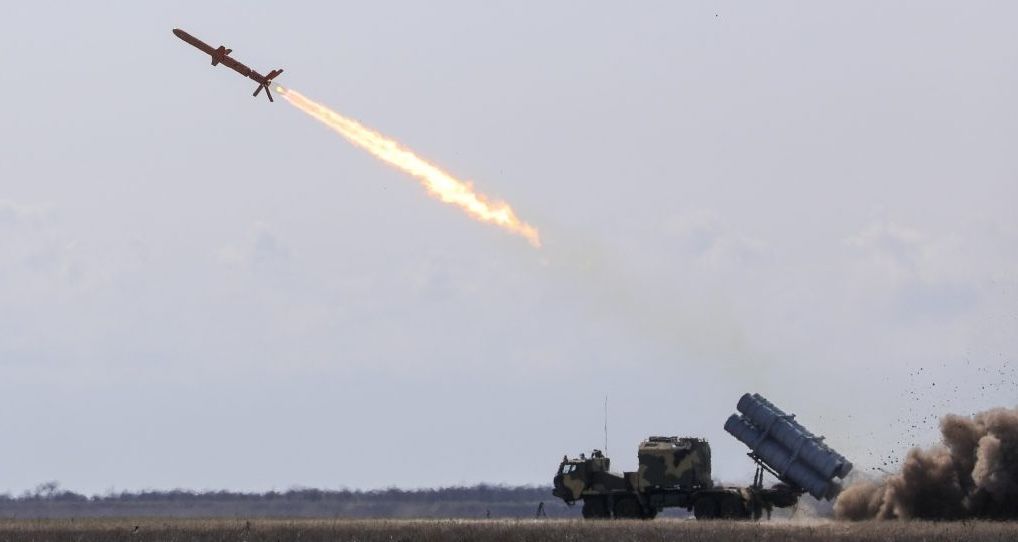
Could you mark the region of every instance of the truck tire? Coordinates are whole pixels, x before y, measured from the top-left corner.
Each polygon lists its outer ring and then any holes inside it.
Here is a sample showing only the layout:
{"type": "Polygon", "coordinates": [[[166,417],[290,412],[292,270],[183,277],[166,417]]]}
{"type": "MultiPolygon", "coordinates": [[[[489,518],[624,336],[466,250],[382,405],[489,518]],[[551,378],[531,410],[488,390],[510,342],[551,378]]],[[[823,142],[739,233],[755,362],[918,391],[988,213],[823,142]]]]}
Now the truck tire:
{"type": "Polygon", "coordinates": [[[717,500],[712,496],[700,496],[694,503],[693,508],[694,515],[697,520],[708,519],[715,519],[719,517],[719,508],[717,500]]]}
{"type": "Polygon", "coordinates": [[[638,519],[642,517],[642,508],[636,498],[630,497],[624,497],[617,499],[614,505],[614,514],[616,519],[638,519]]]}
{"type": "Polygon", "coordinates": [[[582,515],[585,519],[601,519],[609,517],[609,512],[604,497],[590,497],[583,500],[582,515]]]}
{"type": "Polygon", "coordinates": [[[720,516],[725,519],[729,519],[733,520],[740,519],[746,519],[750,517],[748,509],[740,496],[734,495],[728,495],[722,498],[720,504],[720,516]]]}

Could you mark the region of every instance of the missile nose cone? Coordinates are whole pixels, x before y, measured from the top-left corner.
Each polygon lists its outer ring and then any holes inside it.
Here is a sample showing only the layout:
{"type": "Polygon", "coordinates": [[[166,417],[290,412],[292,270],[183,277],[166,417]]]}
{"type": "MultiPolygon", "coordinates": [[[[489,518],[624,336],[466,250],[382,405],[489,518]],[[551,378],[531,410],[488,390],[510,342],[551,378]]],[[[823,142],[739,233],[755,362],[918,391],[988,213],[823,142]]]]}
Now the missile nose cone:
{"type": "Polygon", "coordinates": [[[181,29],[177,28],[176,28],[172,30],[173,34],[180,38],[183,38],[184,34],[185,34],[181,29]]]}

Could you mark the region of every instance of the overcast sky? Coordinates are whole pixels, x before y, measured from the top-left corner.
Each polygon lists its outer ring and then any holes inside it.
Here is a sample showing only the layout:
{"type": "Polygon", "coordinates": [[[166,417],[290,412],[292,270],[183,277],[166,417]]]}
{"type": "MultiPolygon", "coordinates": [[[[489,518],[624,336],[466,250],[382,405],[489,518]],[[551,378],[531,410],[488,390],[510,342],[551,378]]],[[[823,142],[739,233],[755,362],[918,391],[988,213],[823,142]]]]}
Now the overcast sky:
{"type": "Polygon", "coordinates": [[[649,434],[703,435],[713,443],[716,479],[748,481],[753,466],[722,426],[742,392],[758,391],[801,419],[864,470],[937,437],[930,415],[1016,405],[1014,362],[1018,349],[1018,43],[1013,2],[237,2],[21,2],[4,5],[0,38],[0,491],[20,492],[48,479],[83,492],[151,488],[418,487],[480,482],[549,484],[560,457],[603,446],[603,400],[609,398],[609,452],[617,469],[634,469],[637,443],[649,434]],[[170,33],[178,26],[260,71],[285,67],[279,82],[393,137],[492,196],[506,200],[543,235],[541,250],[429,197],[414,180],[371,157],[287,104],[251,98],[254,83],[218,66],[170,33]]]}

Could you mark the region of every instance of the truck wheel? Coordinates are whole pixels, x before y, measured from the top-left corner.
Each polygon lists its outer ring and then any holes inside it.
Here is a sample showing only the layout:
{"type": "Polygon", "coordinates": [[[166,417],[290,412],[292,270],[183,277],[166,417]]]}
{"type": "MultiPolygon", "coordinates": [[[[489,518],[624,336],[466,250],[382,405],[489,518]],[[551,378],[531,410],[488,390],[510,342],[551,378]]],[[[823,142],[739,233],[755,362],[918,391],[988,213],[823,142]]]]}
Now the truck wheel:
{"type": "Polygon", "coordinates": [[[694,515],[697,520],[708,519],[716,519],[719,515],[719,510],[717,501],[712,496],[704,496],[699,498],[694,502],[693,509],[694,515]]]}
{"type": "Polygon", "coordinates": [[[749,517],[748,511],[744,503],[741,498],[735,495],[730,495],[723,498],[720,504],[720,514],[723,519],[745,519],[749,517]]]}
{"type": "Polygon", "coordinates": [[[585,499],[582,509],[582,516],[586,519],[599,519],[608,517],[609,515],[605,501],[602,497],[593,497],[585,499]]]}
{"type": "Polygon", "coordinates": [[[629,497],[624,497],[616,500],[614,507],[614,514],[617,519],[636,519],[642,517],[642,510],[640,504],[635,498],[629,497]]]}

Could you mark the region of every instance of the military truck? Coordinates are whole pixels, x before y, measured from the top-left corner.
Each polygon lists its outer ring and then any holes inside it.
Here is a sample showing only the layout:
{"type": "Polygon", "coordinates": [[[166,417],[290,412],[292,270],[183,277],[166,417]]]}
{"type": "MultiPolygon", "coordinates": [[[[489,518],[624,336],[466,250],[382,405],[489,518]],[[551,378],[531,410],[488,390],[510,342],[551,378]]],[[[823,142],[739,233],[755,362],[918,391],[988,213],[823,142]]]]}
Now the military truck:
{"type": "Polygon", "coordinates": [[[841,488],[832,478],[846,476],[853,465],[795,421],[793,415],[786,414],[758,394],[745,394],[736,407],[743,415],[733,415],[724,428],[750,447],[749,457],[757,464],[753,485],[746,487],[725,487],[713,485],[709,442],[701,438],[653,436],[642,442],[638,450],[638,471],[617,473],[610,470],[610,459],[599,450],[594,450],[588,458],[583,453],[577,458],[564,457],[554,478],[553,494],[571,505],[581,501],[583,518],[653,519],[663,508],[676,507],[691,511],[697,519],[760,519],[765,512],[769,516],[774,507],[783,508],[795,505],[802,494],[807,492],[818,498],[833,499],[841,488]],[[762,487],[765,472],[773,475],[779,482],[767,488],[762,487]]]}

